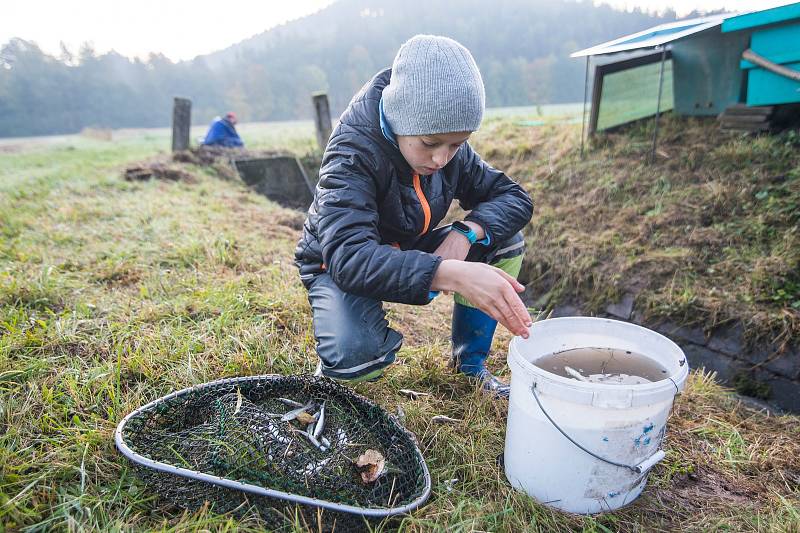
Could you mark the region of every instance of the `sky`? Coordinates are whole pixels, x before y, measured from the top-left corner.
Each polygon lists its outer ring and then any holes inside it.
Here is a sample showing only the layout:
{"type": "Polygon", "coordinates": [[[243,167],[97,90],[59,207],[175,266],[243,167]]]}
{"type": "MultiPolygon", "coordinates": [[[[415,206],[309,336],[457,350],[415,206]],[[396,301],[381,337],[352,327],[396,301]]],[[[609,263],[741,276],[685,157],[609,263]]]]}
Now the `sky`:
{"type": "MultiPolygon", "coordinates": [[[[47,0],[7,0],[7,5],[0,9],[0,46],[13,37],[34,41],[47,53],[59,55],[61,41],[73,52],[77,52],[83,42],[89,42],[99,54],[113,49],[124,56],[146,58],[150,52],[161,53],[174,61],[189,59],[227,47],[282,23],[313,13],[329,4],[331,0],[47,0]]],[[[675,8],[679,16],[695,9],[741,11],[764,8],[792,2],[788,0],[595,0],[595,3],[605,3],[628,9],[635,7],[658,11],[670,6],[675,8]]]]}

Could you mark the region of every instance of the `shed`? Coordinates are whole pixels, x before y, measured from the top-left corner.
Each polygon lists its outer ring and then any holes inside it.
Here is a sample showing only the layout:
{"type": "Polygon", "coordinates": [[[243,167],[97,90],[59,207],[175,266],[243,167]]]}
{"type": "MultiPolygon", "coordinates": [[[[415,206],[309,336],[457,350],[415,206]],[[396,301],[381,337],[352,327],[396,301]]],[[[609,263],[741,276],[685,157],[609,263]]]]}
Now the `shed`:
{"type": "MultiPolygon", "coordinates": [[[[669,109],[680,115],[718,115],[730,107],[743,102],[752,105],[800,101],[799,82],[790,78],[800,65],[800,1],[789,5],[742,14],[722,14],[667,23],[576,52],[571,57],[586,57],[586,81],[592,79],[588,131],[590,135],[596,131],[610,129],[635,120],[657,115],[669,109]],[[743,61],[742,55],[751,48],[761,50],[772,63],[783,67],[783,81],[775,78],[780,75],[751,61],[743,61]],[[782,95],[780,102],[773,96],[777,91],[782,95]],[[762,87],[768,82],[769,88],[762,87]]],[[[587,82],[584,101],[584,111],[589,98],[587,82]]]]}

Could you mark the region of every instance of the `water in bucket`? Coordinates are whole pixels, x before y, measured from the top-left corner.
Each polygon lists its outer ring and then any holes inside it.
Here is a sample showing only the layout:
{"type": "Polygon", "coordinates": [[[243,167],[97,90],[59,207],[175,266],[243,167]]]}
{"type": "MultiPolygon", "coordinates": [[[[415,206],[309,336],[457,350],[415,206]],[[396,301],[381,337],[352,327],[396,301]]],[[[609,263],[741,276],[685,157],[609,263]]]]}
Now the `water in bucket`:
{"type": "Polygon", "coordinates": [[[684,386],[688,373],[688,364],[680,347],[662,335],[637,325],[608,319],[581,317],[564,317],[536,322],[529,328],[530,338],[515,337],[510,344],[508,360],[512,372],[504,460],[506,476],[511,484],[544,504],[570,512],[587,514],[617,509],[632,502],[644,488],[649,470],[665,456],[662,445],[674,397],[684,386]]]}
{"type": "Polygon", "coordinates": [[[535,365],[550,372],[563,377],[596,383],[604,383],[614,385],[641,384],[663,380],[667,374],[666,368],[653,359],[642,354],[628,350],[621,350],[613,348],[604,348],[589,347],[570,349],[551,354],[536,360],[535,365]]]}

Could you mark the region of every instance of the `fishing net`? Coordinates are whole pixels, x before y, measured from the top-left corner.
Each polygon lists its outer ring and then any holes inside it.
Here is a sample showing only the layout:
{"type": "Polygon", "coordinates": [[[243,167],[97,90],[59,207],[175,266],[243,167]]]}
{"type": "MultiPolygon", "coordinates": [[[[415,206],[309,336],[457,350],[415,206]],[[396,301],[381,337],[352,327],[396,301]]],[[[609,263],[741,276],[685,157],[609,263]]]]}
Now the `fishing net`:
{"type": "Polygon", "coordinates": [[[300,376],[258,376],[223,380],[182,390],[150,403],[127,416],[118,426],[115,439],[121,452],[133,462],[146,485],[169,502],[191,510],[209,504],[217,512],[254,510],[274,525],[288,521],[319,525],[339,524],[338,530],[371,519],[381,519],[409,512],[425,502],[430,492],[430,475],[412,435],[381,407],[329,379],[300,376]],[[363,464],[359,457],[373,457],[376,451],[386,464],[363,464]],[[315,417],[311,424],[300,422],[315,417]]]}

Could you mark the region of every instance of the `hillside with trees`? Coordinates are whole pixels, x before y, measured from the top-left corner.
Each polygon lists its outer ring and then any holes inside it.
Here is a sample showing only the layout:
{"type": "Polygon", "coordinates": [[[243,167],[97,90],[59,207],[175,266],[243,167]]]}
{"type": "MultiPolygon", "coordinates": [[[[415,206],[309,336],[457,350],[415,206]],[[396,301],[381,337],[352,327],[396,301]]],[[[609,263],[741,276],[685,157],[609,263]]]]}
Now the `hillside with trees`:
{"type": "Polygon", "coordinates": [[[46,54],[33,42],[13,38],[0,50],[0,137],[69,133],[88,127],[153,127],[169,125],[172,97],[178,95],[193,99],[195,121],[203,123],[226,109],[235,109],[243,121],[283,120],[310,117],[309,93],[320,90],[329,91],[333,113],[341,111],[354,92],[379,69],[389,65],[400,44],[416,33],[442,34],[457,39],[471,50],[484,74],[488,107],[509,106],[579,101],[583,95],[583,62],[567,57],[577,49],[675,18],[673,11],[657,16],[637,11],[625,12],[583,1],[549,0],[411,0],[401,3],[379,0],[339,0],[321,11],[277,27],[218,52],[177,63],[155,53],[145,60],[126,58],[114,52],[99,54],[86,44],[77,54],[63,47],[58,57],[46,54]]]}

